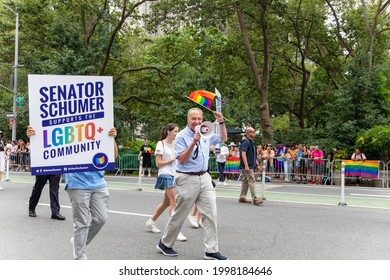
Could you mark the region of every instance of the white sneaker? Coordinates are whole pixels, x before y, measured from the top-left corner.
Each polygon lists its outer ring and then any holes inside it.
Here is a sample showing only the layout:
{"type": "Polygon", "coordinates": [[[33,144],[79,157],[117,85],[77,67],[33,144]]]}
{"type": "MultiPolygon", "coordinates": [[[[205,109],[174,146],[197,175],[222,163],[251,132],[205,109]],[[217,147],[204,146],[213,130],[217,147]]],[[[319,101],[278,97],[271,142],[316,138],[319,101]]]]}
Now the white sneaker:
{"type": "Polygon", "coordinates": [[[149,175],[148,173],[148,177],[151,177],[150,173],[149,175]]]}
{"type": "Polygon", "coordinates": [[[0,185],[0,190],[4,190],[3,189],[0,185]]]}
{"type": "Polygon", "coordinates": [[[145,225],[148,230],[149,231],[155,233],[160,233],[161,231],[156,227],[155,222],[153,222],[150,218],[145,224],[145,225]]]}
{"type": "Polygon", "coordinates": [[[222,185],[224,183],[220,181],[219,182],[218,180],[217,185],[222,185]]]}
{"type": "Polygon", "coordinates": [[[228,184],[229,183],[223,182],[223,185],[227,186],[228,184]]]}
{"type": "Polygon", "coordinates": [[[188,238],[184,236],[182,232],[180,232],[177,238],[177,241],[186,241],[187,239],[188,238]]]}
{"type": "Polygon", "coordinates": [[[189,215],[188,218],[192,226],[192,227],[197,228],[199,227],[197,219],[197,216],[195,216],[189,215]]]}

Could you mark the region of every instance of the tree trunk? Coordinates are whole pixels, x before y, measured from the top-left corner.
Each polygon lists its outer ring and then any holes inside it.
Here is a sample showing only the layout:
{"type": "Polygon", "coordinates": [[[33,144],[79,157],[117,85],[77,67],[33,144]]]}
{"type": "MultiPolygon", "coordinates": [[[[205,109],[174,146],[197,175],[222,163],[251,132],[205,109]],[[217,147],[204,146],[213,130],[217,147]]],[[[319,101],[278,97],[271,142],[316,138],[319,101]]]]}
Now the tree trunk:
{"type": "Polygon", "coordinates": [[[270,55],[269,44],[269,31],[267,23],[265,16],[266,6],[266,0],[261,0],[260,6],[261,12],[261,18],[260,18],[263,36],[263,42],[264,40],[263,49],[264,53],[263,57],[264,61],[263,68],[263,72],[261,76],[258,71],[257,64],[250,43],[248,31],[245,24],[241,8],[237,6],[236,9],[238,20],[242,34],[244,44],[250,65],[255,79],[256,89],[260,96],[260,111],[262,134],[262,143],[271,143],[273,138],[273,131],[269,112],[268,91],[270,55]]]}
{"type": "Polygon", "coordinates": [[[369,22],[367,7],[365,0],[361,0],[363,14],[364,22],[366,27],[368,38],[368,44],[367,48],[368,54],[368,70],[372,70],[373,65],[374,49],[375,42],[377,34],[387,30],[388,32],[389,28],[385,28],[378,32],[378,26],[380,26],[380,19],[381,15],[384,18],[388,17],[389,15],[388,9],[390,5],[390,0],[386,0],[383,4],[383,0],[378,1],[377,8],[371,23],[370,20],[369,22]]]}

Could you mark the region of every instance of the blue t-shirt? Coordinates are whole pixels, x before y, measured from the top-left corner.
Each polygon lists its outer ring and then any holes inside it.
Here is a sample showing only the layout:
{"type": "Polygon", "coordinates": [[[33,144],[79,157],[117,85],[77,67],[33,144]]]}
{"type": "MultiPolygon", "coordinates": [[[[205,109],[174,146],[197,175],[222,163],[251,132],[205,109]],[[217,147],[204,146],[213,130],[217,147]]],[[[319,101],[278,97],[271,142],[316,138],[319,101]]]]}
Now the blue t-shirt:
{"type": "Polygon", "coordinates": [[[84,172],[66,173],[64,174],[65,178],[65,189],[71,189],[92,190],[102,188],[107,186],[107,184],[104,178],[104,175],[102,171],[93,171],[89,172],[84,172]]]}
{"type": "Polygon", "coordinates": [[[299,159],[303,158],[303,151],[298,149],[297,152],[297,158],[299,159]]]}

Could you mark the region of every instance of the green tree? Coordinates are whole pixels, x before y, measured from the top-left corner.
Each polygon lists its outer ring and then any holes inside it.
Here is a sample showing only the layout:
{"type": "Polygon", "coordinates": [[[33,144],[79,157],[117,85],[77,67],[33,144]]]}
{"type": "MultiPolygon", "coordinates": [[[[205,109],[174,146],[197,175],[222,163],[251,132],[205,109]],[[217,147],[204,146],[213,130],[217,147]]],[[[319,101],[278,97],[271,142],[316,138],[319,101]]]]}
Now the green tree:
{"type": "Polygon", "coordinates": [[[374,157],[376,156],[380,157],[386,164],[390,159],[390,125],[384,125],[382,126],[376,126],[366,131],[358,137],[357,142],[367,153],[371,153],[374,157]]]}

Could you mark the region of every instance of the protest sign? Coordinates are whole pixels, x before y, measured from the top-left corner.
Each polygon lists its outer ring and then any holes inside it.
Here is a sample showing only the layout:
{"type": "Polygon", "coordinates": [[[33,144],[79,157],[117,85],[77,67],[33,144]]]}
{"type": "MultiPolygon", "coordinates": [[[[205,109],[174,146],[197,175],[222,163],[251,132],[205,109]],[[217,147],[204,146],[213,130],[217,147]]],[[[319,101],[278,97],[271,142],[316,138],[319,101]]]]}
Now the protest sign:
{"type": "Polygon", "coordinates": [[[113,126],[113,94],[112,77],[88,76],[33,75],[28,75],[29,108],[30,124],[37,133],[30,140],[31,171],[33,175],[41,175],[102,170],[115,170],[114,145],[114,138],[108,136],[108,132],[113,126]]]}

